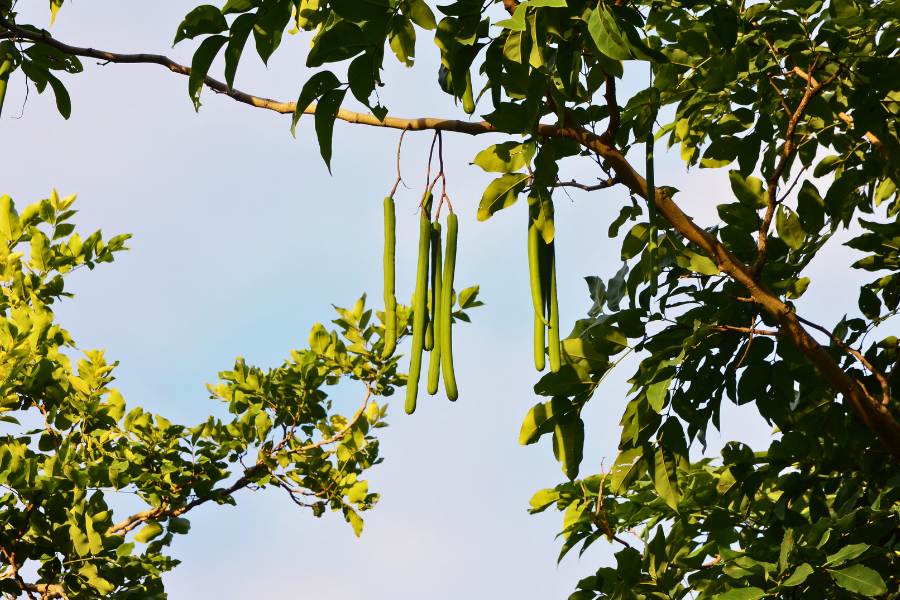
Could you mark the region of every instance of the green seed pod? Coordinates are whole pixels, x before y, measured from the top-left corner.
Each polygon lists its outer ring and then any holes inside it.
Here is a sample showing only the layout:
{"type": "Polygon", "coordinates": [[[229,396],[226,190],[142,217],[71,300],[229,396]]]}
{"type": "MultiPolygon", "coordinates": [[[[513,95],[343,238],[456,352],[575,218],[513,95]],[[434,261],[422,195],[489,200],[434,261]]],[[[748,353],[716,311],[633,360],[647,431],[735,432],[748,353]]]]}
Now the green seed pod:
{"type": "Polygon", "coordinates": [[[441,356],[445,391],[450,401],[455,401],[458,397],[458,393],[453,362],[452,337],[453,283],[454,279],[457,248],[458,223],[456,214],[450,213],[447,219],[447,234],[442,282],[440,310],[440,322],[441,356]]]}
{"type": "Polygon", "coordinates": [[[392,197],[385,197],[384,202],[384,251],[383,260],[385,321],[384,344],[382,358],[386,359],[391,357],[395,351],[397,338],[396,300],[395,293],[395,256],[396,236],[395,203],[392,197]]]}
{"type": "Polygon", "coordinates": [[[541,277],[541,270],[540,249],[543,244],[540,233],[536,224],[536,218],[539,207],[533,203],[529,208],[528,237],[528,256],[531,293],[534,312],[534,357],[535,367],[540,373],[545,367],[545,330],[547,322],[544,316],[545,301],[544,296],[544,289],[549,289],[549,284],[543,287],[541,277]]]}
{"type": "Polygon", "coordinates": [[[546,365],[545,361],[546,347],[545,337],[546,327],[542,316],[534,314],[534,338],[533,342],[534,346],[534,359],[535,367],[538,372],[542,372],[546,365]]]}
{"type": "Polygon", "coordinates": [[[557,291],[555,257],[555,241],[546,246],[546,256],[548,264],[548,269],[550,273],[550,284],[548,298],[549,316],[548,339],[548,349],[550,368],[551,372],[557,373],[561,367],[561,353],[559,327],[559,317],[557,291]]]}
{"type": "MultiPolygon", "coordinates": [[[[427,351],[432,351],[436,345],[436,334],[435,330],[436,326],[435,322],[436,318],[437,291],[438,280],[440,276],[440,257],[441,249],[439,243],[436,247],[434,243],[434,235],[432,232],[432,242],[430,248],[430,266],[427,299],[427,315],[424,348],[427,351]]],[[[431,227],[437,226],[439,228],[439,224],[435,223],[431,227]]]]}
{"type": "Polygon", "coordinates": [[[2,114],[2,110],[8,85],[9,74],[12,69],[12,60],[8,59],[0,63],[0,114],[2,114]]]}
{"type": "Polygon", "coordinates": [[[441,339],[442,333],[440,320],[442,299],[441,246],[441,225],[436,222],[432,225],[431,243],[431,269],[433,274],[432,285],[432,293],[433,301],[431,315],[431,322],[433,326],[433,347],[430,357],[427,390],[430,395],[435,395],[438,391],[441,362],[441,339]]]}
{"type": "MultiPolygon", "coordinates": [[[[431,234],[431,223],[427,209],[422,209],[420,217],[420,233],[418,251],[418,259],[415,290],[413,300],[413,332],[405,407],[406,413],[411,414],[415,411],[417,398],[418,384],[421,372],[422,354],[424,348],[425,324],[427,309],[427,295],[429,264],[429,245],[431,234]]],[[[424,206],[430,205],[430,197],[424,206]]]]}

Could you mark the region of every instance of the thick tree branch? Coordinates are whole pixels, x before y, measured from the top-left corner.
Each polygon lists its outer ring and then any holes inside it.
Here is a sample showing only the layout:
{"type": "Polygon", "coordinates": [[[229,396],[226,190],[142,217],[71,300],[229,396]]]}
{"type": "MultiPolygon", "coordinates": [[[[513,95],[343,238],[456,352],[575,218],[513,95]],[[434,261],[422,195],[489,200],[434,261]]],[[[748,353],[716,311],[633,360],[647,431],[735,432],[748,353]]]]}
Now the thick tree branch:
{"type": "MultiPolygon", "coordinates": [[[[860,382],[842,370],[828,352],[802,326],[795,312],[775,294],[761,286],[749,267],[731,254],[718,239],[700,227],[684,213],[663,188],[656,188],[655,198],[648,198],[647,183],[612,142],[581,127],[538,124],[536,133],[542,136],[572,139],[601,156],[614,171],[617,180],[627,186],[632,193],[655,203],[658,211],[679,233],[714,260],[719,270],[746,288],[755,303],[777,320],[782,330],[817,369],[829,384],[844,397],[858,417],[896,458],[900,458],[900,427],[888,407],[872,397],[860,382]]],[[[496,132],[496,128],[486,122],[472,122],[435,118],[408,118],[386,117],[382,122],[372,115],[340,109],[337,119],[351,123],[399,129],[451,131],[475,135],[496,132]]],[[[90,57],[111,62],[158,64],[182,75],[190,75],[190,68],[179,64],[164,56],[151,54],[120,54],[68,45],[54,39],[47,32],[35,33],[0,21],[0,25],[4,26],[19,38],[49,45],[69,54],[90,57]]],[[[224,83],[206,76],[205,85],[240,102],[281,113],[294,113],[295,104],[258,97],[227,87],[224,83]]],[[[312,105],[304,112],[313,114],[316,108],[312,105]]]]}

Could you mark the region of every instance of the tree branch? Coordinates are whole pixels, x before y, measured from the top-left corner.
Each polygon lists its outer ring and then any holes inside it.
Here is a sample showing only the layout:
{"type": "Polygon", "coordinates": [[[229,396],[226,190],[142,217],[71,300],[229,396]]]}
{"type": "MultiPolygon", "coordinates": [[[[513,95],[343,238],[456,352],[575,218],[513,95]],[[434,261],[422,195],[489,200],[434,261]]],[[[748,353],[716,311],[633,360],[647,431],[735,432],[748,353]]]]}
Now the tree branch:
{"type": "Polygon", "coordinates": [[[579,189],[590,192],[609,188],[617,184],[618,180],[615,177],[600,181],[598,184],[590,185],[577,182],[575,180],[567,181],[559,181],[551,187],[570,187],[579,189]]]}
{"type": "MultiPolygon", "coordinates": [[[[246,469],[243,475],[228,487],[213,491],[208,495],[194,500],[176,508],[163,505],[133,514],[107,529],[106,535],[123,535],[147,521],[179,516],[209,501],[227,497],[253,483],[256,476],[267,468],[265,461],[266,456],[261,454],[254,465],[246,469]]],[[[364,382],[366,391],[363,402],[350,421],[341,429],[332,436],[289,451],[293,453],[302,453],[334,443],[344,438],[364,414],[372,394],[371,387],[364,382]]],[[[287,436],[265,455],[269,455],[282,449],[291,438],[287,436]]]]}
{"type": "Polygon", "coordinates": [[[518,0],[502,0],[503,5],[506,10],[512,15],[516,12],[515,11],[519,4],[518,0]]]}
{"type": "Polygon", "coordinates": [[[877,380],[882,390],[882,405],[888,406],[890,399],[890,385],[885,375],[879,370],[859,351],[848,345],[826,328],[804,318],[798,316],[798,320],[810,327],[823,333],[837,346],[853,357],[869,371],[877,380]]]}
{"type": "Polygon", "coordinates": [[[611,76],[607,75],[605,79],[605,89],[604,96],[609,113],[607,129],[601,137],[606,144],[613,144],[621,122],[620,110],[617,99],[615,78],[611,76]]]}
{"type": "MultiPolygon", "coordinates": [[[[714,260],[719,270],[746,288],[755,303],[777,320],[782,330],[817,369],[831,386],[843,396],[863,423],[896,458],[900,459],[900,426],[888,408],[871,396],[862,384],[848,373],[844,372],[830,355],[802,326],[795,312],[776,295],[759,284],[750,268],[736,257],[715,237],[700,227],[673,201],[664,188],[656,187],[655,198],[648,198],[647,183],[612,142],[581,127],[538,124],[536,133],[542,136],[572,139],[606,160],[619,182],[627,186],[632,193],[655,203],[658,211],[679,233],[714,260]]],[[[338,119],[350,123],[398,129],[451,131],[473,135],[497,132],[496,128],[486,122],[474,122],[426,117],[408,119],[387,116],[382,122],[372,115],[340,109],[337,114],[338,119]]],[[[182,75],[190,75],[190,69],[162,55],[144,54],[120,54],[68,45],[54,39],[47,32],[35,33],[0,20],[1,24],[19,38],[49,45],[69,54],[91,57],[112,62],[158,64],[182,75]]],[[[294,102],[281,102],[255,96],[227,87],[224,83],[207,76],[203,84],[244,104],[284,113],[293,113],[296,106],[294,102]]],[[[311,106],[304,112],[315,113],[315,107],[311,106]]]]}
{"type": "MultiPolygon", "coordinates": [[[[814,77],[799,67],[795,66],[791,72],[813,84],[814,85],[818,85],[814,77]]],[[[884,146],[879,138],[867,130],[862,136],[874,146],[880,149],[884,146]]],[[[854,126],[854,119],[846,113],[842,111],[837,114],[839,119],[851,128],[854,126]]]]}
{"type": "MultiPolygon", "coordinates": [[[[767,258],[767,247],[768,235],[778,202],[777,198],[778,184],[796,150],[794,139],[796,128],[810,101],[817,94],[829,83],[837,77],[838,71],[822,83],[815,82],[811,77],[806,80],[807,84],[802,97],[796,108],[790,116],[785,134],[785,141],[780,159],[767,182],[767,203],[766,210],[758,231],[757,255],[752,268],[753,275],[758,278],[767,258]]],[[[783,96],[779,95],[783,106],[787,108],[786,102],[783,96]]],[[[770,78],[770,83],[774,84],[770,78]]]]}
{"type": "Polygon", "coordinates": [[[782,332],[778,330],[770,330],[758,329],[751,327],[746,327],[726,325],[717,325],[712,327],[712,330],[724,332],[734,332],[745,333],[753,335],[778,336],[782,334],[782,332]]]}

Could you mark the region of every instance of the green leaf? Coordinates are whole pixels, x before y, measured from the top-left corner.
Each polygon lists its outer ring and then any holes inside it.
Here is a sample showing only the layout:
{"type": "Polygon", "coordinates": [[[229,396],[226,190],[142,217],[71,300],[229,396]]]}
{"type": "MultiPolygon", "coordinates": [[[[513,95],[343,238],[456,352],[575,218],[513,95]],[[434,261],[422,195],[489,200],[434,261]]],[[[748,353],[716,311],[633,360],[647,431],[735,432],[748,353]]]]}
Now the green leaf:
{"type": "Polygon", "coordinates": [[[719,274],[719,270],[715,262],[710,258],[689,250],[684,250],[676,256],[676,263],[683,268],[702,275],[713,276],[719,274]]]}
{"type": "Polygon", "coordinates": [[[320,148],[320,153],[330,172],[331,172],[332,142],[334,124],[336,117],[346,93],[346,89],[336,89],[325,93],[320,99],[316,107],[315,118],[315,128],[320,148]]]}
{"type": "Polygon", "coordinates": [[[227,46],[224,54],[225,62],[224,74],[226,83],[230,89],[233,86],[237,68],[256,16],[252,14],[243,14],[235,19],[230,29],[230,34],[227,46]]]}
{"type": "Polygon", "coordinates": [[[803,229],[808,232],[815,233],[819,231],[824,225],[825,208],[825,202],[814,185],[808,181],[804,181],[798,194],[798,206],[797,210],[803,229]]]}
{"type": "Polygon", "coordinates": [[[564,409],[564,405],[559,401],[550,401],[537,403],[528,412],[521,426],[519,437],[519,443],[522,445],[528,445],[537,442],[542,435],[550,432],[555,421],[555,417],[564,409]]]}
{"type": "Polygon", "coordinates": [[[2,241],[8,243],[19,238],[22,232],[19,217],[12,200],[7,194],[0,196],[0,237],[2,237],[2,241]]]}
{"type": "Polygon", "coordinates": [[[160,535],[163,531],[163,530],[160,524],[154,521],[148,521],[146,525],[139,530],[134,537],[134,541],[142,543],[146,543],[160,535]]]}
{"type": "Polygon", "coordinates": [[[312,48],[307,55],[306,65],[313,68],[321,66],[326,63],[343,61],[353,57],[360,53],[370,49],[374,49],[381,46],[373,44],[364,31],[357,25],[348,21],[340,20],[324,30],[314,38],[312,48]]]}
{"type": "Polygon", "coordinates": [[[410,19],[404,18],[393,18],[391,25],[391,30],[389,36],[389,44],[398,60],[407,67],[413,67],[415,56],[415,47],[416,35],[415,30],[410,19]]]}
{"type": "Polygon", "coordinates": [[[681,495],[675,483],[676,479],[676,475],[671,468],[671,463],[667,461],[664,451],[660,448],[656,448],[654,455],[654,464],[653,479],[654,487],[659,495],[672,510],[677,510],[681,495]]]}
{"type": "Polygon", "coordinates": [[[572,481],[578,476],[579,468],[583,456],[584,434],[584,423],[576,411],[557,415],[553,433],[553,447],[554,455],[560,463],[563,473],[572,481]]]}
{"type": "Polygon", "coordinates": [[[882,578],[879,573],[870,568],[859,564],[858,564],[839,570],[828,570],[835,582],[841,587],[851,592],[858,593],[864,596],[871,597],[887,593],[887,588],[882,578]]]}
{"type": "Polygon", "coordinates": [[[779,236],[790,248],[797,249],[802,247],[806,236],[799,219],[796,213],[782,203],[779,207],[776,213],[776,230],[779,236]]]}
{"type": "Polygon", "coordinates": [[[356,537],[360,537],[364,526],[364,522],[357,512],[349,508],[346,515],[347,520],[351,525],[356,536],[356,537]]]}
{"type": "Polygon", "coordinates": [[[473,163],[488,172],[511,173],[519,170],[529,163],[533,157],[536,149],[534,142],[526,142],[520,143],[511,141],[493,145],[479,152],[474,158],[473,163]]]}
{"type": "Polygon", "coordinates": [[[69,525],[68,533],[74,549],[79,556],[84,556],[89,555],[91,550],[90,547],[91,545],[87,534],[74,523],[69,525]]]}
{"type": "Polygon", "coordinates": [[[331,0],[330,4],[333,11],[341,17],[349,21],[360,23],[378,19],[386,14],[389,9],[388,4],[386,0],[331,0]]]}
{"type": "Polygon", "coordinates": [[[173,45],[184,39],[191,39],[199,35],[219,33],[228,29],[228,25],[222,13],[217,7],[210,5],[201,5],[189,12],[179,26],[174,40],[173,45]]]}
{"type": "Polygon", "coordinates": [[[436,20],[432,10],[424,0],[409,0],[408,7],[408,15],[413,22],[420,27],[427,30],[434,30],[437,26],[436,20]]]}
{"type": "Polygon", "coordinates": [[[814,177],[820,178],[836,169],[841,164],[841,159],[839,156],[829,155],[820,160],[814,170],[814,177]]]}
{"type": "Polygon", "coordinates": [[[292,8],[292,0],[276,0],[278,1],[265,4],[257,10],[253,31],[257,52],[265,64],[280,44],[284,31],[290,20],[292,8]]]}
{"type": "Polygon", "coordinates": [[[745,588],[736,588],[715,596],[714,595],[713,600],[757,600],[764,597],[767,593],[763,590],[756,587],[749,587],[745,588]]]}
{"type": "Polygon", "coordinates": [[[463,309],[473,308],[482,305],[482,303],[477,301],[477,297],[480,290],[480,286],[476,285],[464,289],[459,292],[457,301],[460,308],[463,309]]]}
{"type": "Polygon", "coordinates": [[[644,449],[641,447],[625,450],[619,453],[610,472],[610,489],[612,493],[617,494],[623,493],[626,486],[630,485],[646,468],[646,463],[644,459],[644,449]]]}
{"type": "Polygon", "coordinates": [[[623,241],[621,251],[621,259],[624,261],[632,258],[640,253],[648,243],[649,239],[650,229],[648,223],[637,223],[631,228],[623,241]]]}
{"type": "Polygon", "coordinates": [[[477,220],[482,221],[486,220],[499,210],[509,207],[516,202],[518,194],[523,190],[527,183],[529,175],[516,173],[514,174],[506,174],[494,180],[486,189],[481,199],[477,213],[477,220]]]}
{"type": "Polygon", "coordinates": [[[794,546],[794,538],[793,529],[786,529],[780,548],[778,566],[780,572],[783,572],[787,567],[789,563],[789,558],[794,546]]]}
{"type": "Polygon", "coordinates": [[[370,52],[366,52],[353,59],[348,69],[347,75],[350,89],[356,99],[365,105],[370,106],[369,100],[375,89],[378,72],[380,65],[380,56],[376,59],[375,53],[370,52]]]}
{"type": "Polygon", "coordinates": [[[185,518],[175,517],[171,517],[168,521],[168,531],[178,534],[187,534],[190,529],[190,521],[185,518]]]}
{"type": "Polygon", "coordinates": [[[612,15],[603,7],[601,6],[592,11],[588,19],[588,30],[594,43],[601,52],[613,60],[629,60],[634,58],[624,35],[612,15]]]}
{"type": "Polygon", "coordinates": [[[223,15],[246,12],[252,10],[255,5],[255,0],[227,0],[221,11],[223,15]]]}
{"type": "Polygon", "coordinates": [[[205,39],[198,48],[193,57],[191,71],[189,78],[189,95],[194,105],[195,111],[198,111],[200,107],[200,96],[205,78],[213,61],[220,50],[228,40],[225,36],[219,35],[215,35],[205,39]]]}
{"type": "Polygon", "coordinates": [[[554,503],[559,500],[560,494],[556,489],[543,489],[533,495],[529,503],[530,507],[529,511],[532,515],[541,512],[554,503]]]}
{"type": "Polygon", "coordinates": [[[895,182],[889,178],[885,178],[879,185],[876,190],[874,198],[875,204],[876,206],[880,206],[880,204],[892,196],[897,192],[897,186],[895,182]]]}
{"type": "Polygon", "coordinates": [[[291,130],[292,135],[296,135],[296,126],[300,118],[312,102],[330,91],[340,87],[341,83],[331,71],[322,71],[312,75],[302,88],[296,104],[295,110],[292,117],[291,130]]]}
{"type": "Polygon", "coordinates": [[[646,394],[648,402],[655,412],[659,413],[663,408],[671,380],[670,378],[650,385],[646,388],[646,394]]]}
{"type": "Polygon", "coordinates": [[[862,555],[865,551],[869,549],[869,544],[862,543],[845,546],[835,553],[828,555],[825,564],[827,566],[839,566],[846,562],[857,558],[862,555]]]}
{"type": "Polygon", "coordinates": [[[30,254],[30,266],[35,270],[41,272],[49,270],[52,257],[49,240],[45,234],[40,230],[34,229],[31,235],[30,254]]]}
{"type": "Polygon", "coordinates": [[[807,563],[801,563],[794,571],[781,585],[784,587],[794,587],[803,583],[814,571],[811,565],[807,563]]]}
{"type": "Polygon", "coordinates": [[[738,200],[742,203],[755,208],[762,208],[767,206],[767,201],[765,192],[763,188],[763,182],[757,178],[752,176],[744,177],[738,170],[732,170],[728,172],[732,190],[738,200]]]}
{"type": "Polygon", "coordinates": [[[67,90],[61,81],[51,73],[47,72],[46,76],[48,82],[54,93],[56,105],[59,112],[64,119],[68,119],[71,114],[71,99],[67,90]]]}

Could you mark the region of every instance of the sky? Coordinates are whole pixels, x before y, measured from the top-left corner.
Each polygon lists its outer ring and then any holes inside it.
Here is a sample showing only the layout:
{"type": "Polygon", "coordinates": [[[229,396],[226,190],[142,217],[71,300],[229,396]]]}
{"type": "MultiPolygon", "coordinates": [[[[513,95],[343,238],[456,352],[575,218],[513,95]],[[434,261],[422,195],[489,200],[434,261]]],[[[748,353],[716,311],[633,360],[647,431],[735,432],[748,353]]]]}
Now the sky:
{"type": "MultiPolygon", "coordinates": [[[[102,228],[106,236],[132,232],[131,251],[94,271],[74,273],[67,285],[77,296],[58,307],[58,318],[83,348],[105,348],[108,358],[120,361],[116,383],[128,401],[188,424],[222,412],[203,387],[241,356],[261,367],[279,366],[293,348],[304,347],[311,324],[333,318],[331,304],[350,306],[363,291],[375,302],[381,297],[382,199],[393,184],[397,131],[336,124],[331,176],[321,161],[310,119],[302,119],[295,139],[289,134],[289,117],[248,107],[205,90],[198,114],[187,97],[187,79],[154,65],[103,65],[84,59],[85,73],[64,78],[72,96],[73,114],[67,122],[57,114],[51,93],[25,95],[22,80],[12,80],[0,124],[0,190],[23,205],[47,196],[52,186],[64,195],[79,193],[77,222],[83,231],[102,228]]],[[[556,565],[561,514],[527,515],[529,496],[564,480],[546,439],[536,446],[517,446],[518,427],[536,400],[531,355],[531,308],[527,270],[524,202],[480,224],[474,218],[479,198],[492,177],[468,163],[478,151],[501,138],[444,135],[447,186],[460,220],[458,284],[480,284],[485,307],[472,312],[473,323],[454,329],[460,401],[421,395],[417,413],[407,417],[393,401],[388,428],[379,431],[384,462],[368,473],[372,489],[383,494],[358,541],[337,514],[314,519],[277,490],[240,493],[237,507],[206,506],[191,512],[192,534],[177,538],[172,551],[184,563],[164,578],[171,598],[196,600],[284,596],[336,600],[365,596],[374,600],[485,598],[563,598],[619,548],[597,542],[580,560],[573,554],[556,565]]],[[[628,197],[626,191],[616,189],[556,196],[560,313],[566,329],[591,306],[583,276],[615,274],[620,246],[606,237],[606,228],[628,197]]],[[[179,0],[149,5],[132,1],[67,2],[51,32],[66,43],[123,52],[158,52],[190,65],[190,42],[170,48],[177,24],[195,3],[179,0]]],[[[381,98],[395,116],[465,116],[435,84],[437,51],[427,36],[421,36],[416,68],[404,69],[389,58],[381,98]]],[[[265,68],[248,44],[235,86],[255,94],[290,101],[311,73],[304,66],[306,42],[288,35],[265,68]]],[[[410,133],[403,146],[403,172],[411,188],[398,194],[398,295],[411,293],[415,268],[416,214],[430,133],[410,133]]],[[[634,362],[624,362],[585,410],[588,438],[583,470],[594,473],[614,460],[621,412],[634,362]]],[[[730,194],[726,171],[685,170],[675,151],[658,158],[657,183],[679,187],[685,211],[707,224],[730,194]]],[[[810,265],[811,285],[800,307],[809,318],[831,325],[856,303],[850,279],[830,276],[834,264],[852,261],[849,249],[836,247],[810,265]]],[[[709,435],[712,450],[735,438],[763,448],[773,432],[746,408],[725,407],[721,436],[709,435]]],[[[45,2],[19,5],[24,21],[49,26],[45,2]]],[[[346,415],[360,402],[359,391],[344,385],[335,396],[346,415]]],[[[588,183],[598,176],[587,163],[564,174],[588,183]]],[[[210,72],[221,79],[222,65],[216,62],[210,72]]],[[[632,78],[625,89],[645,84],[632,78]]]]}

